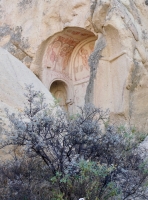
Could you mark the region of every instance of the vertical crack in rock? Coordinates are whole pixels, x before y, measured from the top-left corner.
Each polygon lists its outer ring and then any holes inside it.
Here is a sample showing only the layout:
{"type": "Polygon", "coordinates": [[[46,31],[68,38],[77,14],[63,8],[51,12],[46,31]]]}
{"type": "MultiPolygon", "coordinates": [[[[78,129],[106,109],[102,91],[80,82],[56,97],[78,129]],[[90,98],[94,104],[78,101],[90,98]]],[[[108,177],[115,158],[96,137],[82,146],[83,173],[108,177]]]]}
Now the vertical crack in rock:
{"type": "Polygon", "coordinates": [[[129,0],[131,9],[130,10],[130,11],[135,19],[137,20],[139,24],[141,24],[141,20],[140,16],[138,12],[138,10],[136,6],[134,1],[130,0],[129,0]]]}
{"type": "Polygon", "coordinates": [[[97,4],[97,0],[91,0],[91,4],[90,8],[91,14],[91,19],[92,17],[97,4]]]}
{"type": "Polygon", "coordinates": [[[138,31],[137,30],[135,25],[132,21],[129,15],[126,11],[126,9],[124,5],[119,1],[118,0],[114,0],[113,3],[113,7],[116,8],[116,9],[126,25],[133,35],[136,41],[140,40],[139,39],[138,31]]]}
{"type": "Polygon", "coordinates": [[[134,93],[139,84],[141,76],[140,78],[140,67],[138,62],[134,59],[133,60],[134,64],[134,68],[131,75],[132,83],[130,88],[130,92],[129,96],[130,94],[129,98],[130,96],[129,105],[129,118],[131,121],[132,116],[134,112],[133,103],[134,93]]]}
{"type": "Polygon", "coordinates": [[[146,0],[145,3],[148,7],[148,0],[146,0]]]}
{"type": "Polygon", "coordinates": [[[94,91],[94,81],[96,77],[97,69],[99,65],[99,61],[102,56],[101,55],[102,51],[105,47],[106,46],[106,42],[104,36],[103,36],[97,41],[94,52],[91,54],[88,60],[88,61],[90,68],[90,76],[89,83],[87,87],[85,98],[85,103],[91,103],[93,101],[94,91]]]}

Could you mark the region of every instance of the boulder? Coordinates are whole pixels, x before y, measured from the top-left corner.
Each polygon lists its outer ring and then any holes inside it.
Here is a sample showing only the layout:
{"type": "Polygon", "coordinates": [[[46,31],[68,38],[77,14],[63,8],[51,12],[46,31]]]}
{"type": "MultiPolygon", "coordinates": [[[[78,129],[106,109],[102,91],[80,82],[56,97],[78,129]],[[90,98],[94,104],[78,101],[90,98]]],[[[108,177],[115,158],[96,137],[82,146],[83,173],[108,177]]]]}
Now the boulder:
{"type": "Polygon", "coordinates": [[[49,91],[48,91],[42,83],[25,65],[20,61],[5,50],[1,48],[0,49],[0,123],[4,125],[5,125],[6,121],[5,108],[9,108],[10,112],[15,112],[23,110],[24,106],[26,102],[25,96],[24,96],[26,84],[27,85],[33,84],[35,90],[42,92],[45,96],[46,102],[50,104],[53,103],[53,98],[49,91]]]}

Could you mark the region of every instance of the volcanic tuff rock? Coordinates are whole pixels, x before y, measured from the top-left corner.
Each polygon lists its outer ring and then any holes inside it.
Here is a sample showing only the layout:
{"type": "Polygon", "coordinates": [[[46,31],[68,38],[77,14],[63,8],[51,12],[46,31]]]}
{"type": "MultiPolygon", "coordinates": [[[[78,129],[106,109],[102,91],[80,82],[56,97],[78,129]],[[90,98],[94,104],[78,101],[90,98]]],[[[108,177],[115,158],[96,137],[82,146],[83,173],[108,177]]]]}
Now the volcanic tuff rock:
{"type": "Polygon", "coordinates": [[[0,123],[2,124],[6,123],[6,122],[5,108],[8,108],[11,113],[23,110],[25,102],[26,103],[27,103],[25,99],[24,94],[27,91],[25,89],[26,85],[33,84],[35,90],[40,91],[45,94],[46,102],[49,103],[53,103],[53,98],[49,92],[37,77],[23,64],[17,59],[5,50],[1,48],[0,49],[0,123]]]}
{"type": "Polygon", "coordinates": [[[84,105],[84,99],[88,99],[98,107],[109,108],[111,113],[111,119],[114,121],[130,123],[131,125],[135,125],[140,129],[146,130],[148,127],[148,36],[148,4],[146,0],[50,0],[13,0],[0,0],[0,46],[4,48],[27,65],[41,80],[48,90],[52,90],[55,95],[57,90],[56,86],[58,84],[59,96],[64,92],[62,105],[71,112],[74,110],[77,104],[84,105]],[[87,61],[89,57],[89,62],[90,72],[87,61]],[[105,43],[100,42],[105,40],[105,43]],[[96,45],[101,44],[102,46],[96,45]]]}

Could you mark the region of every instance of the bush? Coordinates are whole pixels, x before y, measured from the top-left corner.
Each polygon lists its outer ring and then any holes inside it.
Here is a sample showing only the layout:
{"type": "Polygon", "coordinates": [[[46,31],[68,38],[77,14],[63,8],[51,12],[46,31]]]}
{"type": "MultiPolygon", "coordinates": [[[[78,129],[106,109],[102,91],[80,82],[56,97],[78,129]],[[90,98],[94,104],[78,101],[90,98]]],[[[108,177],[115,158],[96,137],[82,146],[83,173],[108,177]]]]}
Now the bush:
{"type": "Polygon", "coordinates": [[[6,163],[1,163],[0,168],[0,184],[1,182],[0,189],[0,199],[5,200],[35,200],[33,199],[39,200],[43,199],[47,200],[50,199],[49,192],[51,188],[49,184],[50,175],[49,172],[44,165],[42,161],[42,160],[34,158],[29,158],[24,156],[21,158],[13,157],[13,160],[5,162],[6,163]]]}
{"type": "Polygon", "coordinates": [[[14,114],[10,114],[7,110],[7,115],[9,119],[11,131],[4,131],[8,138],[1,142],[1,149],[8,145],[12,145],[23,148],[22,158],[15,156],[13,161],[1,165],[0,171],[2,184],[1,185],[1,199],[47,199],[72,200],[84,197],[93,200],[117,199],[127,199],[136,196],[143,199],[147,199],[142,189],[142,183],[146,180],[148,173],[146,166],[136,149],[138,144],[135,132],[121,127],[117,128],[106,123],[108,120],[108,111],[105,112],[98,108],[96,108],[92,105],[85,105],[84,108],[80,108],[78,114],[71,117],[59,109],[50,109],[44,102],[44,96],[39,92],[34,91],[32,86],[27,86],[27,94],[25,95],[28,101],[23,113],[21,113],[17,116],[14,114]],[[106,124],[104,132],[101,128],[104,123],[106,124]]]}

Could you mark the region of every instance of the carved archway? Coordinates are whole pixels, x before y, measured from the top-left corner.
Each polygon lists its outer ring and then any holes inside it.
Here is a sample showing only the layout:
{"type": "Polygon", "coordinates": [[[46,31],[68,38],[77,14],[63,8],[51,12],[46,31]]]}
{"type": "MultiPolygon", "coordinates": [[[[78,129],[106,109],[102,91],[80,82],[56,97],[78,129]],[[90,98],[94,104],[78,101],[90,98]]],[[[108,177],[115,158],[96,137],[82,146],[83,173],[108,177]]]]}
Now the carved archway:
{"type": "Polygon", "coordinates": [[[64,108],[65,111],[68,112],[72,113],[73,111],[73,100],[74,98],[73,93],[73,89],[72,85],[68,85],[68,83],[67,82],[62,80],[63,79],[54,79],[52,83],[51,81],[49,92],[50,90],[51,93],[55,98],[58,102],[61,107],[64,108]]]}
{"type": "Polygon", "coordinates": [[[46,47],[44,50],[44,54],[42,58],[42,75],[41,80],[46,87],[50,90],[51,84],[56,84],[52,82],[58,81],[62,81],[57,83],[60,84],[62,88],[63,82],[67,85],[68,91],[68,96],[67,101],[72,101],[70,110],[68,107],[68,111],[72,112],[75,108],[76,105],[82,106],[84,103],[86,88],[88,84],[90,71],[88,63],[88,59],[90,55],[94,48],[95,42],[97,38],[93,33],[84,29],[75,27],[73,27],[64,29],[62,32],[56,34],[48,40],[46,47]]]}
{"type": "Polygon", "coordinates": [[[50,91],[51,93],[58,102],[61,107],[67,112],[68,112],[68,97],[67,90],[67,86],[64,82],[60,81],[55,81],[51,84],[50,91]]]}

